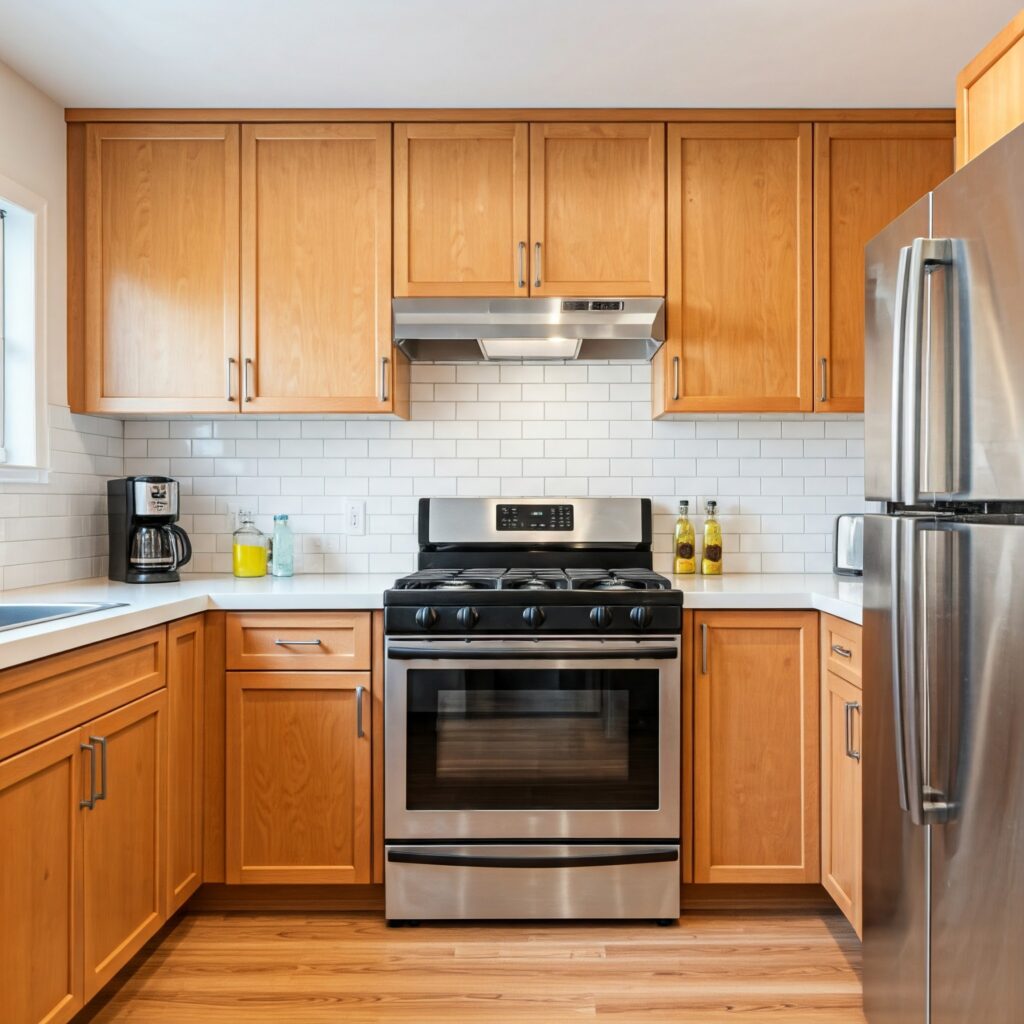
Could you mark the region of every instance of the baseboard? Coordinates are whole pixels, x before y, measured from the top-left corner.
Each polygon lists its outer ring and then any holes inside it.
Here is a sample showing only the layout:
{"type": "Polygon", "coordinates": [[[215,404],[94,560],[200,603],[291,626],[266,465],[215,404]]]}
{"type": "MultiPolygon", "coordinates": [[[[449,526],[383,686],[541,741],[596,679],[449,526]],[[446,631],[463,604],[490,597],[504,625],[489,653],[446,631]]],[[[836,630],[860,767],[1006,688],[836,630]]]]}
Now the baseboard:
{"type": "MultiPolygon", "coordinates": [[[[321,911],[344,912],[367,911],[382,912],[384,907],[384,885],[234,885],[207,883],[184,905],[189,913],[249,911],[254,912],[312,912],[321,911]]],[[[755,885],[749,884],[683,884],[681,892],[681,911],[787,911],[800,910],[819,912],[836,909],[826,890],[818,884],[755,885]]]]}
{"type": "Polygon", "coordinates": [[[283,911],[300,912],[331,911],[336,912],[365,911],[384,911],[384,885],[235,885],[208,883],[202,885],[185,906],[190,913],[212,913],[238,911],[265,912],[283,911]]]}
{"type": "Polygon", "coordinates": [[[784,911],[801,910],[819,912],[838,909],[827,892],[820,884],[683,884],[681,891],[681,911],[709,910],[736,911],[784,911]]]}

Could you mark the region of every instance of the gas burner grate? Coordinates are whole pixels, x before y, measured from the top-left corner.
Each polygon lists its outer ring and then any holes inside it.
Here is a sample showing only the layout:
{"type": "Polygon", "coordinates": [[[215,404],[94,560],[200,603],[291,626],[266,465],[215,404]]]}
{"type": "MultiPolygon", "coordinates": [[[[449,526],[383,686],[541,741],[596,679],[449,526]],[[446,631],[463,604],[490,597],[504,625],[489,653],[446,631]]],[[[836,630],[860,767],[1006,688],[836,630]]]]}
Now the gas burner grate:
{"type": "Polygon", "coordinates": [[[548,590],[568,589],[570,585],[565,573],[559,569],[536,569],[524,568],[505,570],[500,580],[500,589],[507,590],[539,591],[548,590]]]}
{"type": "Polygon", "coordinates": [[[648,569],[636,569],[607,570],[599,569],[570,569],[566,571],[571,588],[575,590],[604,591],[622,591],[667,590],[671,589],[671,582],[664,577],[648,569]]]}
{"type": "Polygon", "coordinates": [[[495,569],[478,568],[461,570],[455,569],[428,569],[418,571],[409,576],[403,577],[396,581],[393,589],[402,590],[477,590],[497,589],[503,570],[499,568],[495,569]]]}

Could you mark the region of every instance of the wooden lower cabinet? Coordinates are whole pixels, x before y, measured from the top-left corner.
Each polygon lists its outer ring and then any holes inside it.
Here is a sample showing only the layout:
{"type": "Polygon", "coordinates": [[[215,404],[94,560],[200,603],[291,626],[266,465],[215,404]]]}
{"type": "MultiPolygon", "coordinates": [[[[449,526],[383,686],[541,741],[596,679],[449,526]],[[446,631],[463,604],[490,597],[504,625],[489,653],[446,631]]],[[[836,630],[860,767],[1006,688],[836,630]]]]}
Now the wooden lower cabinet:
{"type": "Polygon", "coordinates": [[[693,642],[694,791],[694,881],[698,883],[813,883],[819,881],[819,717],[818,614],[804,611],[695,611],[693,642]]]}
{"type": "Polygon", "coordinates": [[[0,855],[0,1019],[7,1024],[59,1024],[70,1019],[83,1002],[80,962],[80,858],[81,828],[79,808],[82,754],[77,728],[0,763],[0,855]]]}
{"type": "Polygon", "coordinates": [[[226,874],[228,883],[368,883],[371,879],[371,680],[369,672],[227,672],[226,833],[226,874]]]}
{"type": "Polygon", "coordinates": [[[168,796],[167,801],[167,914],[173,913],[197,890],[202,881],[203,837],[204,738],[204,616],[200,614],[169,623],[167,639],[168,796]]]}
{"type": "MultiPolygon", "coordinates": [[[[87,1000],[103,986],[162,924],[166,917],[165,845],[166,811],[166,690],[162,690],[82,726],[79,737],[82,744],[91,745],[96,757],[96,794],[92,808],[83,812],[83,927],[84,995],[87,1000]]],[[[89,797],[90,776],[87,769],[83,785],[83,798],[89,797]]]]}
{"type": "Polygon", "coordinates": [[[821,881],[860,937],[862,931],[862,799],[861,736],[862,694],[859,687],[832,672],[825,672],[822,688],[822,856],[821,881]]]}

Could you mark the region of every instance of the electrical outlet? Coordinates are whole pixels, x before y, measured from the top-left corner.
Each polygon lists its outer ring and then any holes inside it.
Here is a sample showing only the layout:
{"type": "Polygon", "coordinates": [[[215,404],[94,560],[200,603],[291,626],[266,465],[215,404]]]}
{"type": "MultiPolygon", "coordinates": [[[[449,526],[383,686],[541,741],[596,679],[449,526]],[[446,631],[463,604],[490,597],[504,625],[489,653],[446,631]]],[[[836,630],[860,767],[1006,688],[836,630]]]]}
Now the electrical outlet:
{"type": "Polygon", "coordinates": [[[365,535],[365,502],[358,500],[346,500],[343,505],[343,514],[344,534],[349,535],[365,535]]]}

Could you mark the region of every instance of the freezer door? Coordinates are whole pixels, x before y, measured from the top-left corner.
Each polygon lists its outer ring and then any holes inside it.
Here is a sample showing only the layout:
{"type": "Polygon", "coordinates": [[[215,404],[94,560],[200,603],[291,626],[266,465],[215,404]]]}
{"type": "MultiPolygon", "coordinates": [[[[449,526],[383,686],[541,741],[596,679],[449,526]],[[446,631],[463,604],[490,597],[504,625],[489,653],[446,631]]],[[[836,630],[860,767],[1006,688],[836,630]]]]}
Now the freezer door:
{"type": "Polygon", "coordinates": [[[930,196],[925,196],[890,224],[869,243],[865,251],[865,485],[867,498],[884,501],[899,501],[901,462],[899,448],[902,411],[902,357],[906,318],[907,271],[914,238],[927,238],[930,230],[930,196]]]}
{"type": "Polygon", "coordinates": [[[927,1017],[927,949],[928,927],[927,875],[929,827],[914,824],[906,808],[904,756],[908,731],[899,713],[904,702],[897,685],[903,682],[899,669],[909,637],[899,627],[906,624],[898,603],[907,594],[900,580],[905,571],[906,520],[884,515],[865,516],[864,553],[863,788],[864,1005],[869,1024],[925,1024],[927,1017]]]}
{"type": "MultiPolygon", "coordinates": [[[[923,285],[932,308],[920,332],[921,405],[920,410],[920,493],[930,499],[1024,501],[1024,188],[1024,129],[1020,127],[941,184],[933,193],[931,250],[917,266],[921,274],[908,273],[908,308],[912,306],[915,288],[923,285]]],[[[915,335],[914,324],[908,324],[908,335],[915,335]]]]}
{"type": "Polygon", "coordinates": [[[927,661],[928,728],[926,736],[925,795],[933,803],[931,901],[931,1024],[962,1024],[967,1021],[1014,1024],[1024,1021],[1024,972],[1021,968],[1024,933],[1024,577],[1024,517],[987,517],[932,524],[921,529],[921,592],[924,605],[924,636],[934,655],[927,661]]]}

